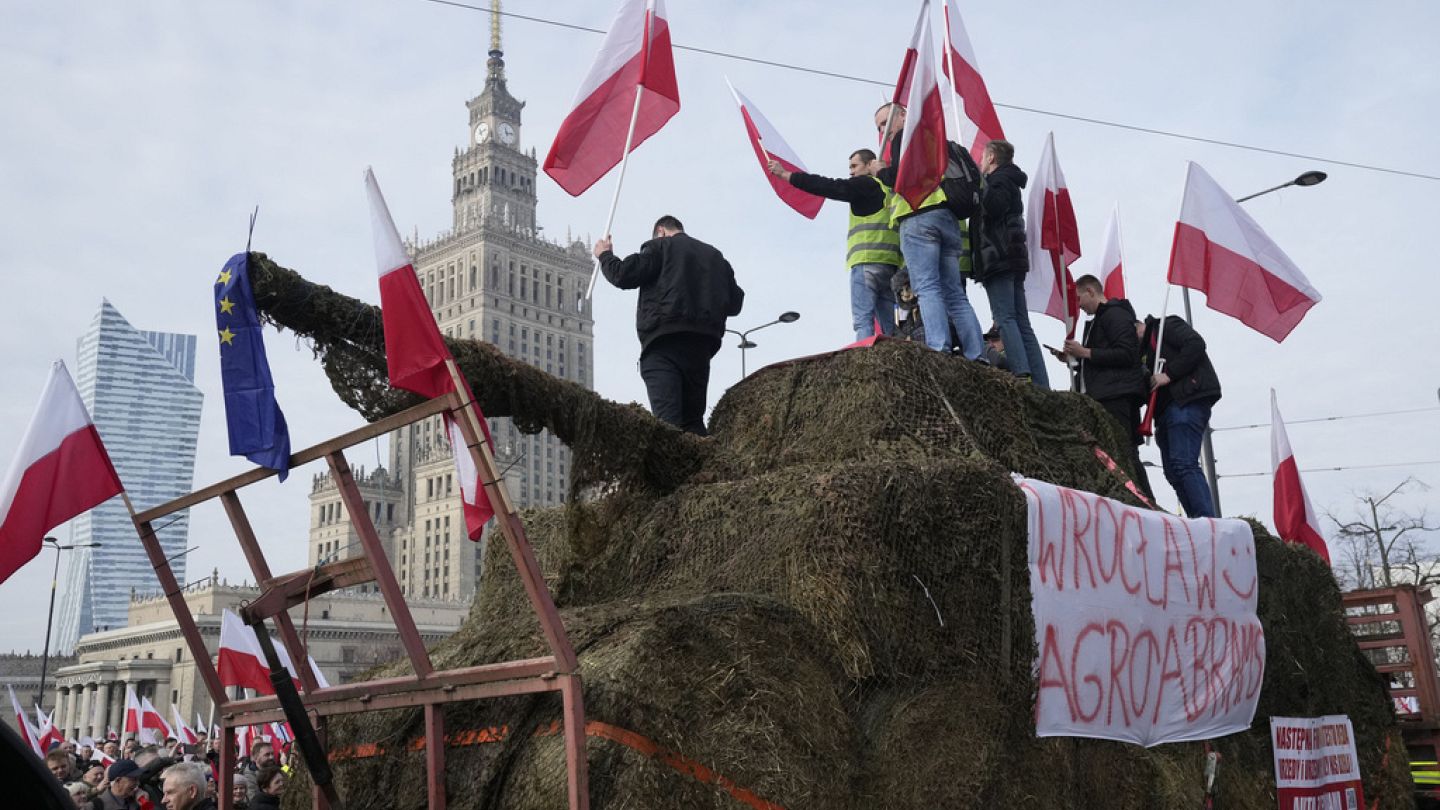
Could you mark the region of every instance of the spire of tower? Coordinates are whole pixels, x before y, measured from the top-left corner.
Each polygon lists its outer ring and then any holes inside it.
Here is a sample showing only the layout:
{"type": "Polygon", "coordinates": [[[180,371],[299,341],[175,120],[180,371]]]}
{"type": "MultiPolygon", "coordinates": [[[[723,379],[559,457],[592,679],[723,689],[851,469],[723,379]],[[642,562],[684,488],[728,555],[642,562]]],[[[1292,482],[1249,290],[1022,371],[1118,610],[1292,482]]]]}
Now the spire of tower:
{"type": "Polygon", "coordinates": [[[501,0],[492,0],[491,17],[491,31],[489,57],[487,64],[487,82],[504,82],[504,67],[501,37],[501,0]]]}

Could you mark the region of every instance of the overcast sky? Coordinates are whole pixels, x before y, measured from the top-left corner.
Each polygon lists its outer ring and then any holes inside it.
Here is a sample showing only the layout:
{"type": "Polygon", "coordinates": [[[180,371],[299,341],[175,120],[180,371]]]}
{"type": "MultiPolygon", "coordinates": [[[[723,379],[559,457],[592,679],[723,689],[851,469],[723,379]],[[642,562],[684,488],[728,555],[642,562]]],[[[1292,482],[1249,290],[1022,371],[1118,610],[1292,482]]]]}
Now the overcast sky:
{"type": "MultiPolygon", "coordinates": [[[[373,165],[401,231],[431,237],[450,226],[450,156],[466,139],[465,101],[483,88],[489,15],[418,0],[310,4],[0,1],[0,101],[10,125],[0,128],[0,338],[8,368],[0,399],[0,463],[12,457],[53,359],[74,365],[74,346],[106,296],[138,328],[199,334],[198,383],[206,395],[195,486],[245,470],[245,461],[228,458],[209,291],[221,264],[244,246],[248,213],[261,206],[254,246],[312,279],[369,301],[378,301],[362,172],[373,165]]],[[[1128,286],[1138,311],[1157,313],[1188,159],[1199,162],[1236,197],[1280,183],[1314,167],[1331,174],[1322,186],[1273,193],[1246,206],[1325,296],[1282,346],[1195,301],[1197,322],[1225,388],[1214,426],[1268,423],[1270,386],[1289,420],[1437,405],[1438,182],[1128,131],[1002,106],[999,117],[1027,170],[1052,130],[1080,223],[1084,271],[1097,258],[1111,206],[1121,206],[1128,286]]],[[[981,68],[996,102],[1440,176],[1434,135],[1440,120],[1440,7],[1421,1],[1374,7],[1343,2],[1226,3],[961,4],[981,68]]],[[[748,295],[741,330],[798,309],[801,321],[756,333],[749,367],[838,347],[850,339],[843,205],[829,203],[813,223],[794,214],[769,191],[724,84],[725,75],[759,107],[814,171],[841,176],[850,150],[874,143],[871,113],[885,92],[880,86],[680,50],[676,55],[683,110],[632,159],[614,231],[617,250],[634,250],[659,214],[672,213],[729,256],[748,295]]],[[[891,82],[914,24],[914,2],[668,2],[675,42],[891,82]]],[[[599,35],[508,18],[503,39],[510,91],[526,102],[521,142],[543,157],[600,42],[599,35]]],[[[1440,412],[1406,416],[1294,425],[1289,432],[1302,468],[1440,460],[1440,412]]],[[[266,344],[297,449],[359,425],[361,419],[338,401],[306,346],[271,330],[266,344]]],[[[277,572],[305,566],[310,468],[281,485],[271,481],[245,494],[258,532],[277,572]]],[[[634,296],[602,285],[596,295],[596,388],[609,399],[645,401],[635,365],[634,296]]],[[[50,551],[0,585],[0,648],[41,648],[50,551]]],[[[538,219],[551,237],[599,235],[613,188],[613,175],[576,200],[541,176],[538,219]]],[[[1386,490],[1409,475],[1440,485],[1440,464],[1311,474],[1305,478],[1317,510],[1349,511],[1355,491],[1386,490]]],[[[215,568],[235,580],[248,571],[220,510],[212,504],[192,515],[190,580],[215,568]]],[[[1219,432],[1215,443],[1222,475],[1269,471],[1269,430],[1219,432]]],[[[610,24],[612,2],[516,0],[506,10],[600,29],[610,24]]],[[[1222,478],[1224,512],[1270,517],[1269,477],[1222,478]]],[[[741,375],[733,337],[713,364],[711,404],[741,375]]],[[[1059,323],[1035,315],[1042,342],[1059,344],[1059,323]]],[[[1402,505],[1417,512],[1436,498],[1417,490],[1402,505]]],[[[1156,469],[1151,476],[1166,507],[1177,503],[1156,469]]],[[[369,447],[351,453],[352,464],[375,464],[369,447]]],[[[983,292],[971,290],[987,325],[983,292]]]]}

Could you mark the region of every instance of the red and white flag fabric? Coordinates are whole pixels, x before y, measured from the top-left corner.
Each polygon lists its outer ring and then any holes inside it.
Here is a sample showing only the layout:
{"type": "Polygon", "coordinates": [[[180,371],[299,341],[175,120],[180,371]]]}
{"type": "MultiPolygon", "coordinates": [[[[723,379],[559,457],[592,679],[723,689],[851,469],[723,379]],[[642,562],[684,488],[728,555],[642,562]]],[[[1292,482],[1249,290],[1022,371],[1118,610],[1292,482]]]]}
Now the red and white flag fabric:
{"type": "MultiPolygon", "coordinates": [[[[455,390],[455,385],[446,364],[452,357],[422,291],[412,263],[399,235],[373,172],[367,168],[366,179],[378,271],[388,371],[391,386],[434,398],[455,390]]],[[[477,541],[494,510],[479,480],[479,475],[457,421],[447,412],[445,416],[446,430],[457,466],[468,536],[477,541]]],[[[491,443],[488,424],[466,381],[463,393],[474,408],[486,442],[491,443]]]]}
{"type": "Polygon", "coordinates": [[[806,168],[796,153],[755,105],[735,88],[727,79],[727,84],[739,108],[750,144],[771,187],[784,203],[803,216],[814,220],[823,205],[824,198],[804,192],[783,179],[768,172],[768,161],[773,158],[789,172],[807,172],[806,168]]]}
{"type": "Polygon", "coordinates": [[[103,768],[108,771],[109,767],[114,764],[116,760],[112,757],[100,750],[98,750],[92,755],[91,762],[97,763],[103,768]]]}
{"type": "Polygon", "coordinates": [[[141,703],[132,685],[127,685],[124,716],[121,734],[138,738],[142,728],[142,708],[141,703]]]}
{"type": "MultiPolygon", "coordinates": [[[[254,628],[249,626],[235,613],[227,609],[222,611],[220,641],[217,657],[217,671],[223,686],[238,686],[255,690],[258,694],[275,694],[270,678],[270,671],[254,628]]],[[[295,680],[297,689],[301,688],[287,650],[280,642],[272,637],[272,643],[282,664],[295,680]]],[[[319,687],[324,689],[329,685],[312,657],[309,657],[309,665],[319,687]]]]}
{"type": "Polygon", "coordinates": [[[1120,299],[1126,297],[1123,273],[1123,247],[1121,237],[1118,203],[1113,210],[1106,231],[1106,235],[1096,275],[1102,285],[1106,299],[1120,299]]]}
{"type": "Polygon", "coordinates": [[[44,755],[39,745],[39,732],[31,722],[28,715],[24,710],[13,691],[13,687],[7,684],[7,689],[12,706],[12,713],[15,718],[17,731],[26,745],[38,755],[44,755]]]}
{"type": "Polygon", "coordinates": [[[152,744],[159,743],[166,739],[174,736],[173,731],[160,712],[151,702],[147,696],[141,699],[141,718],[142,736],[149,735],[152,744]]]}
{"type": "Polygon", "coordinates": [[[1176,226],[1168,277],[1171,283],[1207,293],[1207,306],[1235,318],[1280,343],[1322,297],[1295,264],[1234,199],[1199,165],[1190,161],[1181,213],[1176,226]]]}
{"type": "Polygon", "coordinates": [[[251,725],[237,727],[235,730],[235,741],[240,757],[244,758],[249,756],[253,744],[258,740],[254,729],[251,725]]]}
{"type": "Polygon", "coordinates": [[[654,134],[680,109],[669,25],[662,0],[624,0],[576,97],[571,112],[566,116],[544,161],[543,170],[572,196],[579,196],[624,158],[628,134],[630,152],[654,134]]]}
{"type": "Polygon", "coordinates": [[[39,705],[35,706],[36,724],[38,731],[38,744],[41,752],[48,752],[52,745],[65,742],[65,737],[63,731],[55,727],[50,716],[45,714],[39,705]]]}
{"type": "Polygon", "coordinates": [[[208,734],[209,730],[200,714],[197,711],[196,718],[196,723],[194,729],[198,734],[208,734]]]}
{"type": "MultiPolygon", "coordinates": [[[[890,100],[892,104],[904,105],[908,104],[923,33],[927,30],[926,23],[929,16],[929,0],[923,0],[912,38],[904,54],[900,71],[890,100]]],[[[884,138],[887,127],[878,131],[878,135],[881,140],[880,147],[880,158],[887,164],[893,164],[893,157],[889,154],[893,140],[884,138]]]]}
{"type": "Polygon", "coordinates": [[[1030,255],[1030,269],[1025,278],[1025,292],[1029,310],[1047,315],[1063,322],[1066,326],[1066,335],[1073,338],[1078,312],[1073,277],[1069,268],[1081,255],[1077,223],[1068,188],[1056,154],[1053,133],[1048,134],[1036,171],[1032,176],[1026,216],[1027,243],[1030,255]]]}
{"type": "Polygon", "coordinates": [[[58,360],[53,365],[36,410],[6,474],[0,481],[0,583],[39,553],[45,533],[124,490],[99,435],[64,364],[58,360]]]}
{"type": "Polygon", "coordinates": [[[944,17],[946,32],[945,52],[942,57],[942,67],[945,75],[962,101],[963,114],[975,130],[953,134],[953,139],[962,145],[969,141],[971,156],[979,163],[985,146],[992,140],[1005,138],[997,113],[989,94],[955,0],[945,0],[944,17]]]}
{"type": "Polygon", "coordinates": [[[172,711],[171,726],[173,731],[173,735],[179,742],[192,745],[197,743],[199,738],[195,730],[188,726],[183,719],[176,705],[172,704],[172,711]]]}
{"type": "Polygon", "coordinates": [[[904,198],[912,208],[917,208],[941,184],[948,161],[944,108],[937,76],[929,17],[922,17],[918,51],[906,106],[907,113],[896,170],[895,192],[904,198]]]}
{"type": "Polygon", "coordinates": [[[1272,388],[1272,434],[1271,439],[1273,482],[1274,518],[1276,532],[1281,539],[1305,545],[1313,550],[1329,564],[1330,558],[1327,545],[1320,530],[1320,525],[1303,485],[1295,456],[1291,447],[1275,393],[1272,388]]]}

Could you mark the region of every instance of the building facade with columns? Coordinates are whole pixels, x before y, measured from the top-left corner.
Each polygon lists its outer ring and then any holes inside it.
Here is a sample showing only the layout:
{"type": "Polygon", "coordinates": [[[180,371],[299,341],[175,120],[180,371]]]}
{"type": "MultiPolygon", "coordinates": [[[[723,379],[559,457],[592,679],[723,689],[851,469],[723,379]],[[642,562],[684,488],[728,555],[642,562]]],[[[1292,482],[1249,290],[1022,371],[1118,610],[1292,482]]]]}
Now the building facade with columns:
{"type": "MultiPolygon", "coordinates": [[[[593,324],[585,294],[594,261],[582,241],[547,239],[537,221],[537,158],[522,136],[522,102],[508,92],[498,15],[492,14],[491,45],[484,88],[466,103],[465,143],[452,156],[452,228],[430,240],[406,244],[423,291],[441,330],[447,337],[485,340],[508,355],[555,376],[593,388],[593,324]]],[[[365,496],[374,504],[384,503],[384,520],[376,521],[401,588],[408,598],[470,599],[475,592],[483,559],[482,546],[468,541],[453,457],[440,416],[404,427],[390,435],[388,474],[399,489],[365,496]]],[[[489,419],[497,463],[514,502],[521,508],[559,506],[567,497],[571,463],[569,447],[548,432],[525,434],[508,418],[489,419]]],[[[311,561],[344,559],[339,550],[354,537],[337,490],[322,474],[312,487],[311,561]]]]}
{"type": "MultiPolygon", "coordinates": [[[[121,732],[127,688],[133,687],[138,697],[148,697],[169,723],[173,704],[188,724],[195,725],[197,715],[210,725],[213,705],[166,598],[158,593],[131,597],[127,627],[83,635],[76,648],[77,662],[53,672],[52,691],[55,723],[71,737],[102,737],[110,729],[121,732]]],[[[402,656],[400,639],[389,611],[377,593],[344,591],[327,594],[310,601],[308,617],[302,605],[290,613],[316,664],[331,683],[347,682],[375,666],[402,656]]],[[[213,660],[218,648],[222,610],[234,610],[259,596],[259,588],[246,584],[230,584],[215,577],[187,588],[184,595],[213,660]]],[[[430,645],[455,632],[469,611],[469,604],[456,599],[411,599],[406,600],[423,640],[430,645]]]]}

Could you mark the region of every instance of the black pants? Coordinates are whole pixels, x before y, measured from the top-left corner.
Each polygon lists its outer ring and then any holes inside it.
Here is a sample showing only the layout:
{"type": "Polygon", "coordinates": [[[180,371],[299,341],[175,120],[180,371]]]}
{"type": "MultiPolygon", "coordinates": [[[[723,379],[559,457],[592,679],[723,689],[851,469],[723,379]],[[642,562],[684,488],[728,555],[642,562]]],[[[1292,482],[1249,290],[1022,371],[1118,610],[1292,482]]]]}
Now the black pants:
{"type": "Polygon", "coordinates": [[[1135,470],[1135,483],[1147,497],[1154,501],[1154,496],[1148,480],[1148,476],[1139,456],[1138,449],[1140,442],[1139,429],[1142,400],[1134,397],[1121,397],[1109,399],[1097,399],[1098,404],[1120,423],[1129,441],[1129,458],[1135,470]]]}
{"type": "Polygon", "coordinates": [[[653,414],[659,419],[688,432],[703,436],[707,435],[704,419],[711,359],[719,347],[719,339],[700,334],[682,333],[658,337],[646,347],[640,359],[640,371],[646,386],[653,414]]]}

